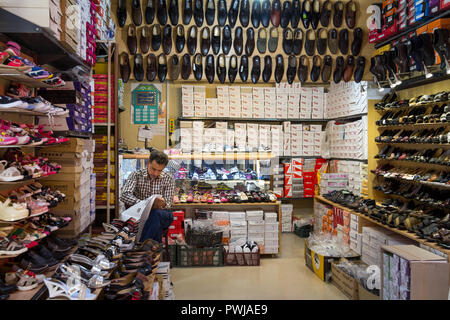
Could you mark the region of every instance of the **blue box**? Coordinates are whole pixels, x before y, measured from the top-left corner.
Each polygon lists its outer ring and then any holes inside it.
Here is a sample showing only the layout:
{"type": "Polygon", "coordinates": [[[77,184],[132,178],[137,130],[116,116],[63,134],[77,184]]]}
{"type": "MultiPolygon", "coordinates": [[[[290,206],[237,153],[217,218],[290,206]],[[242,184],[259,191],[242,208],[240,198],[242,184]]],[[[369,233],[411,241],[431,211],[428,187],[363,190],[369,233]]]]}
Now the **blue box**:
{"type": "Polygon", "coordinates": [[[421,4],[417,5],[415,5],[415,18],[416,22],[420,21],[430,16],[429,7],[429,2],[427,1],[423,1],[421,4]]]}

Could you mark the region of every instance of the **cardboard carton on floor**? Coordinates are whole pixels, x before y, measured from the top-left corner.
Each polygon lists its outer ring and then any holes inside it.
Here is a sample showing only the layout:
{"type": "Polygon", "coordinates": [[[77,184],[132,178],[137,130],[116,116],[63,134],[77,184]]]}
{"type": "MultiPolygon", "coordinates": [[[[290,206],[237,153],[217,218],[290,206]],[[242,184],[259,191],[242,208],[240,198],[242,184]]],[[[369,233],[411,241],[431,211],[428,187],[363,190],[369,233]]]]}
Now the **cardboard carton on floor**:
{"type": "Polygon", "coordinates": [[[359,300],[380,300],[380,297],[364,288],[359,282],[358,285],[358,294],[359,300]]]}
{"type": "MultiPolygon", "coordinates": [[[[334,285],[350,299],[353,300],[359,300],[359,283],[358,279],[354,278],[350,275],[336,266],[339,263],[347,260],[344,258],[342,258],[338,261],[333,261],[331,264],[331,268],[332,272],[331,281],[334,285]]],[[[362,265],[367,266],[364,262],[356,260],[351,262],[362,265]]]]}

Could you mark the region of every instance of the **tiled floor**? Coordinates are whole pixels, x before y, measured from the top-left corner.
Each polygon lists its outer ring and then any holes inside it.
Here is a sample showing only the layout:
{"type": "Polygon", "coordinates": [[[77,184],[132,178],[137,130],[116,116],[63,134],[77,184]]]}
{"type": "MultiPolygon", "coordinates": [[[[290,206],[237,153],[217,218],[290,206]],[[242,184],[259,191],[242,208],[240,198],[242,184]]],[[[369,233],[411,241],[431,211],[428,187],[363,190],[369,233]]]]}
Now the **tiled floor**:
{"type": "Polygon", "coordinates": [[[304,240],[292,233],[283,233],[281,241],[281,254],[276,257],[262,257],[260,267],[218,267],[196,268],[172,268],[171,274],[176,299],[209,300],[223,300],[236,299],[240,300],[253,299],[264,299],[281,300],[285,299],[302,300],[306,299],[317,300],[333,300],[348,299],[333,285],[322,281],[305,266],[304,257],[304,240]]]}

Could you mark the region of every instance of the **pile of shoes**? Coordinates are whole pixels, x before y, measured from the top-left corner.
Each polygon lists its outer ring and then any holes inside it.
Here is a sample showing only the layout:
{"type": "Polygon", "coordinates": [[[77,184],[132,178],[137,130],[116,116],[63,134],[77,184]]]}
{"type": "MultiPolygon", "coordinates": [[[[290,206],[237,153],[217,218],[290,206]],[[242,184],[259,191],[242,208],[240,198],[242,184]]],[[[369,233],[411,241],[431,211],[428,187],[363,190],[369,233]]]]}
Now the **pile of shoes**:
{"type": "Polygon", "coordinates": [[[6,120],[0,119],[0,146],[23,145],[28,146],[51,145],[64,143],[69,141],[69,138],[65,137],[54,137],[52,131],[47,131],[43,130],[43,126],[37,126],[29,124],[19,124],[10,122],[6,120]]]}
{"type": "Polygon", "coordinates": [[[61,116],[65,116],[70,113],[67,109],[55,106],[43,98],[39,96],[35,97],[26,96],[22,97],[18,97],[0,96],[0,110],[23,110],[36,112],[41,113],[44,115],[61,116]]]}
{"type": "Polygon", "coordinates": [[[383,164],[378,166],[375,170],[371,170],[371,172],[378,176],[381,176],[385,178],[404,180],[421,182],[425,182],[432,185],[445,186],[450,185],[450,172],[442,171],[432,171],[427,168],[405,168],[395,167],[389,164],[383,164]]]}
{"type": "Polygon", "coordinates": [[[413,149],[406,149],[398,148],[391,146],[385,146],[375,157],[375,159],[409,161],[426,163],[443,165],[450,166],[450,150],[445,150],[441,148],[437,149],[423,149],[419,150],[413,149]]]}
{"type": "Polygon", "coordinates": [[[229,169],[222,167],[219,168],[215,166],[210,167],[204,166],[200,168],[198,167],[193,167],[189,170],[182,164],[175,176],[176,179],[190,179],[195,181],[200,180],[257,180],[258,177],[255,171],[250,169],[246,169],[242,171],[235,166],[229,169]]]}
{"type": "Polygon", "coordinates": [[[382,132],[379,136],[375,138],[375,141],[381,143],[395,143],[416,144],[414,143],[423,144],[448,144],[450,141],[450,128],[440,127],[441,128],[420,129],[412,130],[402,129],[386,130],[382,132]]]}

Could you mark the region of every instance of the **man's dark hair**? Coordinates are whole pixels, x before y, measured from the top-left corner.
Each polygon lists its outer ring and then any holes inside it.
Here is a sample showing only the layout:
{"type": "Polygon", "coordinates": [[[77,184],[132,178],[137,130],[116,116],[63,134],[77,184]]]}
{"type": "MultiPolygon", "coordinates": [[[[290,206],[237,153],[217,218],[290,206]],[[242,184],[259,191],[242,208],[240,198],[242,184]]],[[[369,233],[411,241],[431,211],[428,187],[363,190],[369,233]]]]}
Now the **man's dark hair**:
{"type": "Polygon", "coordinates": [[[151,162],[155,161],[159,164],[162,165],[162,164],[166,166],[169,160],[167,155],[164,153],[158,150],[153,150],[150,155],[149,162],[149,163],[153,163],[151,162]]]}

